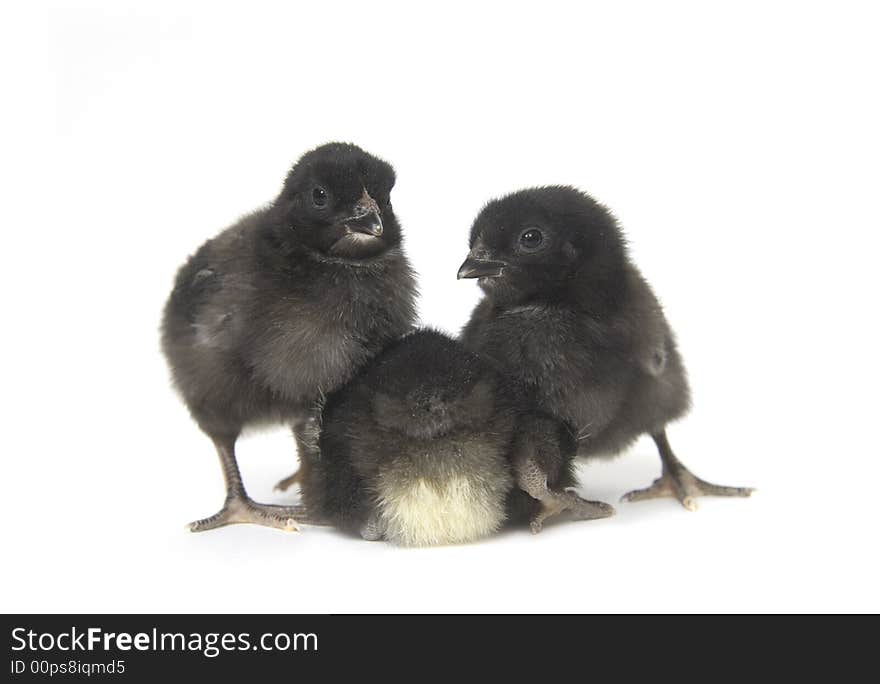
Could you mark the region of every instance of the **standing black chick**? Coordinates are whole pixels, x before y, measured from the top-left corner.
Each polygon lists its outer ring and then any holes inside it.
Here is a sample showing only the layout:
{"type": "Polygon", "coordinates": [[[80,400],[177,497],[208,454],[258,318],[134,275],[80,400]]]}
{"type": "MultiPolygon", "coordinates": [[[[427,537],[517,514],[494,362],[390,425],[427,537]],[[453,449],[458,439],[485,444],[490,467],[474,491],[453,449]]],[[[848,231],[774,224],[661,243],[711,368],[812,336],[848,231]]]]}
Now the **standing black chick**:
{"type": "Polygon", "coordinates": [[[668,423],[682,416],[689,408],[689,388],[674,337],[652,290],[628,258],[623,238],[613,215],[590,197],[570,187],[546,187],[519,191],[487,205],[476,218],[471,231],[470,253],[459,271],[458,278],[477,278],[486,297],[478,304],[461,336],[466,347],[491,357],[529,389],[540,408],[577,426],[579,456],[617,453],[646,432],[655,440],[663,464],[662,474],[651,487],[626,494],[623,500],[632,501],[673,495],[687,508],[694,511],[698,495],[749,496],[751,489],[713,485],[692,475],[672,452],[664,430],[668,423]]]}
{"type": "Polygon", "coordinates": [[[279,528],[294,528],[297,508],[257,504],[247,496],[233,450],[243,427],[259,423],[293,422],[300,443],[318,399],[347,381],[360,366],[391,341],[408,331],[414,322],[414,276],[402,250],[400,229],[391,207],[390,193],[396,179],[391,165],[350,144],[331,143],[306,153],[291,170],[278,197],[267,207],[250,214],[203,245],[180,270],[164,312],[161,340],[176,386],[201,429],[212,439],[219,455],[227,490],[226,504],[216,515],[190,524],[194,532],[234,523],[251,522],[279,528]]]}
{"type": "Polygon", "coordinates": [[[372,540],[385,539],[403,545],[431,545],[467,542],[493,533],[513,514],[529,516],[535,532],[549,515],[568,510],[581,518],[605,517],[614,511],[605,504],[584,501],[566,489],[574,484],[571,465],[577,447],[572,432],[558,420],[525,411],[501,375],[484,359],[465,350],[458,342],[438,332],[420,330],[391,345],[366,366],[354,380],[327,399],[317,444],[303,459],[302,496],[311,520],[324,521],[372,540]]]}

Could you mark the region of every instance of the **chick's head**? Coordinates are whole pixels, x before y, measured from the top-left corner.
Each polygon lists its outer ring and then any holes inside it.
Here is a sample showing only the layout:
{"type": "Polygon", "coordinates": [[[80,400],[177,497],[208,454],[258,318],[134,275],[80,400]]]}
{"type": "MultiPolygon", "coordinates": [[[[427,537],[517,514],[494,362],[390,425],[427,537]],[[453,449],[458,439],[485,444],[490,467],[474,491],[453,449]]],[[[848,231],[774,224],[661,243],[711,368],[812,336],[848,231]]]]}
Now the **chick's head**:
{"type": "Polygon", "coordinates": [[[615,219],[607,209],[582,192],[568,186],[552,186],[521,190],[488,203],[473,222],[470,238],[470,252],[458,272],[458,278],[476,278],[486,294],[503,303],[514,304],[557,296],[589,279],[598,282],[609,273],[619,270],[625,262],[625,246],[615,219]]]}
{"type": "Polygon", "coordinates": [[[400,244],[400,228],[392,209],[390,194],[395,182],[395,174],[391,165],[354,145],[345,143],[329,143],[306,153],[292,168],[278,197],[271,209],[283,241],[296,241],[324,257],[351,260],[370,259],[400,244]]]}

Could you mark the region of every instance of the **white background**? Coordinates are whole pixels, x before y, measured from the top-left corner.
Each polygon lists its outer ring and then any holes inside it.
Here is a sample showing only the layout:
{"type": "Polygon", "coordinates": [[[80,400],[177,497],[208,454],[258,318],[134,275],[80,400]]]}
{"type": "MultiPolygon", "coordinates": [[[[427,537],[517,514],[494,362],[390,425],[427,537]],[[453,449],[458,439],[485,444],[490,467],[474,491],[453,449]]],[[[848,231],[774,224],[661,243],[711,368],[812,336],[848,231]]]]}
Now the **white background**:
{"type": "MultiPolygon", "coordinates": [[[[2,12],[2,144],[3,457],[1,607],[3,611],[878,611],[878,564],[877,317],[878,181],[878,18],[870,3],[555,3],[444,3],[430,10],[417,3],[246,3],[236,12],[217,3],[80,3],[2,12]],[[706,479],[760,489],[751,500],[704,500],[695,514],[668,500],[620,506],[612,520],[550,525],[539,537],[516,531],[470,546],[406,550],[309,527],[296,534],[245,525],[192,535],[183,524],[216,511],[223,499],[221,476],[211,444],[195,427],[172,390],[158,343],[158,320],[176,268],[202,241],[275,195],[290,164],[307,149],[331,139],[351,140],[394,163],[400,179],[392,196],[421,285],[421,321],[457,333],[478,297],[475,283],[455,281],[472,219],[486,199],[529,184],[574,183],[613,208],[627,230],[634,257],[663,300],[690,369],[696,409],[671,430],[671,442],[687,465],[706,479]]],[[[293,440],[281,429],[243,439],[239,457],[249,489],[258,501],[293,502],[270,487],[295,467],[293,440]]],[[[583,494],[610,502],[656,477],[660,462],[645,439],[614,462],[583,467],[583,494]]]]}

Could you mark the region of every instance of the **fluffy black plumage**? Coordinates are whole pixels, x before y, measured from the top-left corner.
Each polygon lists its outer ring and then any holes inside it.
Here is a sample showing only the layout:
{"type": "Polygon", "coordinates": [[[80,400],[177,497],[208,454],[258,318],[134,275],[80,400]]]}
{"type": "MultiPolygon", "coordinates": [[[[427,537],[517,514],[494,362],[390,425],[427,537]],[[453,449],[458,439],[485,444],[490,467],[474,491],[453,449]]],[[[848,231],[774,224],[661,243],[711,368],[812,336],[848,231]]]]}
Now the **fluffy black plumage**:
{"type": "Polygon", "coordinates": [[[289,528],[295,509],[256,504],[247,497],[235,460],[234,445],[243,428],[257,423],[291,422],[300,442],[318,399],[348,381],[356,371],[385,345],[410,330],[414,320],[415,279],[401,245],[401,232],[389,199],[396,178],[392,166],[351,144],[331,143],[306,153],[292,168],[278,197],[268,206],[249,215],[204,244],[180,270],[164,312],[161,340],[176,386],[198,425],[215,443],[226,479],[227,501],[220,513],[191,525],[194,532],[236,522],[255,522],[289,528]]]}
{"type": "Polygon", "coordinates": [[[581,500],[565,489],[574,484],[571,465],[577,447],[571,429],[560,421],[531,412],[492,365],[448,336],[432,331],[418,331],[387,347],[352,382],[328,398],[316,447],[302,460],[302,495],[309,515],[370,539],[384,538],[403,545],[428,545],[464,542],[488,535],[512,518],[529,517],[536,532],[546,517],[566,509],[583,518],[605,517],[613,511],[606,505],[581,500]]]}
{"type": "Polygon", "coordinates": [[[699,494],[744,496],[751,490],[711,485],[693,476],[674,456],[665,434],[665,425],[687,413],[690,399],[686,373],[671,329],[653,292],[629,258],[621,232],[609,210],[570,186],[526,189],[489,203],[476,218],[471,231],[470,254],[460,269],[459,278],[477,278],[485,294],[460,336],[464,345],[493,359],[525,387],[540,408],[571,423],[577,428],[579,457],[618,453],[645,432],[655,438],[663,464],[663,475],[649,488],[627,494],[627,501],[670,495],[692,510],[699,494]]]}

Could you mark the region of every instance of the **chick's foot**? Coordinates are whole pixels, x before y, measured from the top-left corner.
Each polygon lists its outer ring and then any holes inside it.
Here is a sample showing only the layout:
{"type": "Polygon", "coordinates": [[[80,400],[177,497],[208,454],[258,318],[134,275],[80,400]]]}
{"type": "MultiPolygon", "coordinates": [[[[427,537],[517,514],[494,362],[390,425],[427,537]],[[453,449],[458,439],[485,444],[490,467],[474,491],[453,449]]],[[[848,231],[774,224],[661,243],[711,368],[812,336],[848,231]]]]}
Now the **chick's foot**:
{"type": "Polygon", "coordinates": [[[533,534],[539,533],[543,528],[544,521],[561,513],[568,512],[575,518],[579,520],[589,520],[605,518],[614,515],[615,511],[612,506],[603,502],[586,500],[571,491],[553,492],[548,490],[541,500],[541,507],[539,511],[533,518],[530,524],[530,528],[533,534]]]}
{"type": "Polygon", "coordinates": [[[673,475],[666,471],[649,487],[632,491],[624,495],[620,500],[626,502],[635,502],[664,497],[674,497],[689,511],[697,511],[697,496],[749,497],[754,490],[747,487],[734,487],[718,485],[707,482],[697,477],[684,468],[679,473],[673,475]]]}
{"type": "Polygon", "coordinates": [[[677,458],[672,451],[664,430],[652,436],[658,447],[663,466],[662,474],[652,485],[646,488],[632,491],[624,495],[620,501],[634,502],[664,497],[674,497],[689,511],[697,511],[697,496],[749,497],[754,490],[748,487],[732,487],[713,484],[699,478],[689,471],[677,458]]]}
{"type": "Polygon", "coordinates": [[[308,517],[303,506],[281,506],[255,503],[248,498],[240,497],[228,499],[222,510],[207,518],[190,523],[189,528],[191,532],[201,532],[232,524],[249,523],[290,531],[299,531],[298,520],[308,517]]]}
{"type": "Polygon", "coordinates": [[[517,485],[525,492],[541,504],[539,510],[531,519],[530,526],[532,533],[536,534],[541,531],[546,520],[564,512],[571,512],[577,519],[586,520],[605,518],[614,514],[614,507],[604,503],[585,500],[572,491],[551,489],[548,485],[548,477],[543,467],[533,458],[527,458],[516,466],[517,485]]]}

